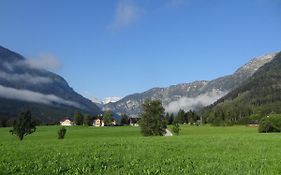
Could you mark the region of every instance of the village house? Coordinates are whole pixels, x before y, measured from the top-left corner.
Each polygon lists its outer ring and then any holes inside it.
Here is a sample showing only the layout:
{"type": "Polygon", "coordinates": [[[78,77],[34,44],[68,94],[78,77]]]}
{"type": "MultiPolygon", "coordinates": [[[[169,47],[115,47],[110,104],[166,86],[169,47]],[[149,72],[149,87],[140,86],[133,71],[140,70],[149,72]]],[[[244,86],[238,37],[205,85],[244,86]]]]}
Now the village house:
{"type": "MultiPolygon", "coordinates": [[[[95,119],[93,123],[93,126],[97,127],[101,127],[105,126],[104,121],[103,119],[95,119]]],[[[117,124],[117,121],[114,119],[112,119],[111,125],[114,126],[118,125],[117,124]]]]}
{"type": "Polygon", "coordinates": [[[65,119],[61,121],[60,120],[60,125],[63,126],[73,126],[73,122],[69,119],[65,119]]]}
{"type": "Polygon", "coordinates": [[[113,118],[111,124],[114,126],[118,125],[117,124],[116,120],[114,119],[113,118]]]}
{"type": "Polygon", "coordinates": [[[104,126],[104,122],[103,119],[98,119],[100,118],[96,119],[95,119],[93,123],[93,126],[98,127],[103,127],[104,126]]]}
{"type": "Polygon", "coordinates": [[[138,121],[142,118],[136,117],[130,117],[129,120],[129,124],[132,126],[139,126],[138,121]]]}

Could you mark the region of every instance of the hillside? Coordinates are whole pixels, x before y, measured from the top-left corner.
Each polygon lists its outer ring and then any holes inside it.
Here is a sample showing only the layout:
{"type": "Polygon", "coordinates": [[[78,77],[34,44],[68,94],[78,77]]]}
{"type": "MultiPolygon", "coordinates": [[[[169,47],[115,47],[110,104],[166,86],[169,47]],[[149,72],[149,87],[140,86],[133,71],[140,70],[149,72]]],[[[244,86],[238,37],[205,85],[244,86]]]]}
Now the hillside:
{"type": "Polygon", "coordinates": [[[45,122],[53,122],[73,114],[74,112],[79,111],[90,114],[97,114],[101,112],[99,108],[94,103],[75,92],[64,79],[56,74],[43,69],[30,65],[24,57],[18,54],[0,46],[0,114],[0,118],[12,118],[18,116],[19,113],[24,110],[30,109],[36,117],[45,122]]]}
{"type": "Polygon", "coordinates": [[[274,57],[274,59],[263,66],[257,70],[255,74],[238,87],[219,100],[213,105],[209,107],[208,121],[215,123],[241,123],[257,119],[273,112],[276,113],[281,113],[281,51],[274,57]]]}
{"type": "Polygon", "coordinates": [[[239,86],[243,82],[250,77],[262,66],[266,63],[272,60],[275,55],[275,53],[254,58],[249,62],[237,70],[234,74],[218,78],[211,81],[197,81],[190,83],[185,83],[172,86],[165,88],[154,88],[144,92],[130,95],[114,103],[110,103],[104,106],[104,109],[113,111],[117,113],[126,113],[135,116],[140,112],[141,106],[145,99],[158,99],[162,101],[165,108],[167,112],[176,112],[180,109],[188,110],[193,109],[199,109],[203,107],[211,104],[235,88],[239,86]]]}

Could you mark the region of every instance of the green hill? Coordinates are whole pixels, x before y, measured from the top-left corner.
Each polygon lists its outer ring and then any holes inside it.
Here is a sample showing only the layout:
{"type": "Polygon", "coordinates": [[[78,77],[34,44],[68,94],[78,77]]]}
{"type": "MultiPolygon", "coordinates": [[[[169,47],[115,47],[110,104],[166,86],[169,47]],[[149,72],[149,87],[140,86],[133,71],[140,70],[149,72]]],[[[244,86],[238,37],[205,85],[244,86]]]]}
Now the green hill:
{"type": "Polygon", "coordinates": [[[256,73],[242,84],[242,85],[235,89],[219,100],[212,105],[208,107],[204,110],[205,115],[205,119],[212,123],[220,125],[223,124],[232,124],[239,123],[256,122],[262,117],[268,114],[273,113],[281,113],[281,52],[279,52],[272,61],[266,64],[256,71],[256,73]]]}

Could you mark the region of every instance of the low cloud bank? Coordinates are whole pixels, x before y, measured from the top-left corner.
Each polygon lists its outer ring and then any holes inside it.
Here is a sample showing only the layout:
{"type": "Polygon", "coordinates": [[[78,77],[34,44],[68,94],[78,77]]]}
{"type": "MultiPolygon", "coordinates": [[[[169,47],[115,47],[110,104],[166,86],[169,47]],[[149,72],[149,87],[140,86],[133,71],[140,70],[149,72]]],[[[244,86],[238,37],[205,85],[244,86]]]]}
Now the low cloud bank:
{"type": "Polygon", "coordinates": [[[45,55],[40,55],[34,58],[26,59],[18,61],[12,62],[6,62],[2,63],[5,68],[10,71],[14,71],[15,66],[16,67],[20,67],[25,66],[29,68],[36,69],[41,69],[54,71],[59,69],[63,66],[62,65],[58,59],[53,55],[49,54],[45,55]]]}
{"type": "Polygon", "coordinates": [[[172,113],[176,113],[177,112],[181,109],[186,110],[184,111],[192,110],[199,106],[207,106],[213,103],[225,95],[226,95],[227,92],[217,91],[213,90],[213,91],[203,94],[193,98],[183,97],[176,101],[174,101],[168,104],[165,108],[166,112],[172,113]]]}
{"type": "Polygon", "coordinates": [[[51,83],[54,81],[51,78],[47,77],[38,76],[29,74],[28,73],[20,74],[12,73],[8,73],[1,71],[0,72],[0,79],[3,79],[10,82],[15,82],[17,83],[24,82],[32,84],[46,84],[51,83]]]}
{"type": "Polygon", "coordinates": [[[65,100],[59,97],[52,94],[43,94],[41,93],[28,90],[11,88],[0,85],[0,97],[3,97],[9,99],[24,101],[29,102],[40,103],[50,105],[55,104],[53,103],[61,104],[74,107],[81,108],[81,107],[82,106],[75,102],[67,100],[65,100]]]}
{"type": "Polygon", "coordinates": [[[50,77],[38,75],[33,75],[28,72],[21,73],[17,73],[17,68],[22,68],[20,67],[26,68],[29,70],[37,69],[38,70],[55,70],[61,68],[61,64],[56,57],[55,57],[51,55],[42,55],[44,56],[40,56],[35,59],[27,59],[18,61],[10,62],[5,62],[1,63],[4,69],[5,70],[0,71],[0,79],[3,79],[10,82],[24,82],[32,84],[43,84],[52,83],[53,81],[50,77]]]}

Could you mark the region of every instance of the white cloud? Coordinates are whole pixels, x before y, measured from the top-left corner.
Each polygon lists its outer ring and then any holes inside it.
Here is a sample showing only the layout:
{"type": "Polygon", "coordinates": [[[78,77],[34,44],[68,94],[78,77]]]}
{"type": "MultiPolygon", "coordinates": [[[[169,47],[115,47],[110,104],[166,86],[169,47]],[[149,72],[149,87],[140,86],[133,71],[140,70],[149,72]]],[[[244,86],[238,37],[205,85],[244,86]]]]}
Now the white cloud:
{"type": "Polygon", "coordinates": [[[139,18],[144,12],[144,10],[135,5],[132,1],[133,0],[120,0],[117,6],[117,8],[115,14],[114,19],[112,23],[109,27],[109,29],[113,31],[117,31],[129,25],[139,18]]]}
{"type": "Polygon", "coordinates": [[[38,57],[25,60],[25,64],[33,68],[41,69],[52,70],[57,70],[61,68],[62,66],[62,65],[59,61],[54,55],[48,54],[46,55],[39,55],[38,57]]]}
{"type": "Polygon", "coordinates": [[[72,101],[66,100],[52,94],[44,94],[37,92],[32,91],[23,89],[19,89],[11,88],[0,85],[0,97],[4,97],[4,98],[17,100],[30,102],[39,103],[50,105],[54,103],[60,104],[81,108],[81,106],[77,103],[72,101]]]}
{"type": "Polygon", "coordinates": [[[191,110],[199,106],[207,106],[213,103],[225,95],[226,95],[227,92],[225,92],[213,90],[213,91],[203,94],[193,98],[183,97],[176,101],[174,101],[168,104],[165,108],[166,112],[175,113],[182,109],[186,111],[191,110]]]}
{"type": "Polygon", "coordinates": [[[0,72],[0,79],[3,79],[10,82],[15,82],[17,83],[24,82],[32,84],[46,84],[51,83],[53,82],[51,78],[47,77],[37,76],[26,73],[20,74],[12,73],[8,73],[1,71],[0,72]]]}

